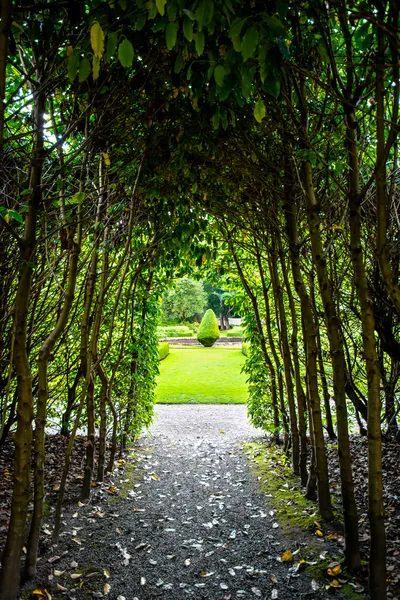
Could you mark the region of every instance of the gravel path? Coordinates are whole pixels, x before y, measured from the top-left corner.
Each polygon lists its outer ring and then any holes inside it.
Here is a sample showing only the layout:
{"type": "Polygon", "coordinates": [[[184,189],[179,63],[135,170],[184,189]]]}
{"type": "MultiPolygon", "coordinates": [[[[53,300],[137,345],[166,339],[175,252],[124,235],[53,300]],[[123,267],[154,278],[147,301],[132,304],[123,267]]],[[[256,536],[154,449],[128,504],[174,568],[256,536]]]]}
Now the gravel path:
{"type": "MultiPolygon", "coordinates": [[[[143,436],[137,447],[137,479],[126,482],[126,500],[122,493],[110,501],[95,495],[94,506],[82,507],[66,525],[59,551],[68,550],[68,555],[59,561],[47,587],[53,590],[56,583],[67,589],[69,598],[107,597],[113,600],[122,595],[127,600],[145,600],[154,598],[177,600],[189,598],[220,600],[262,598],[294,599],[299,598],[328,598],[324,590],[312,591],[310,575],[303,571],[294,573],[289,564],[279,562],[278,557],[288,548],[294,550],[295,542],[287,539],[274,524],[274,516],[270,515],[267,500],[260,492],[240,447],[241,442],[261,439],[263,434],[247,424],[244,405],[159,405],[155,422],[150,433],[143,436]],[[79,581],[83,582],[81,588],[74,587],[79,581]],[[64,568],[66,573],[57,575],[64,568]]],[[[120,488],[122,483],[116,478],[115,483],[120,488]]]]}

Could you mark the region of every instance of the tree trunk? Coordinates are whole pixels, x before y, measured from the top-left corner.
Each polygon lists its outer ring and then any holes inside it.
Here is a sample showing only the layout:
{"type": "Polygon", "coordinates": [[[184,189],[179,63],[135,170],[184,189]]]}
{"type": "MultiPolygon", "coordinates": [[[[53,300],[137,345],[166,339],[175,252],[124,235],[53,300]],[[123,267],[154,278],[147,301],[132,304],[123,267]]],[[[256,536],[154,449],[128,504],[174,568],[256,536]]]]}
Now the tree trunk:
{"type": "Polygon", "coordinates": [[[35,433],[34,494],[34,506],[27,548],[27,553],[25,567],[25,576],[30,579],[36,575],[36,567],[40,529],[43,517],[44,487],[45,437],[46,413],[48,397],[48,362],[55,344],[66,327],[73,302],[77,275],[77,267],[80,247],[74,245],[69,257],[68,276],[68,286],[65,292],[63,306],[54,329],[41,346],[39,354],[38,394],[35,433]]]}
{"type": "Polygon", "coordinates": [[[330,398],[322,353],[322,347],[319,322],[318,321],[314,282],[314,274],[312,270],[310,273],[310,285],[311,297],[313,305],[316,324],[316,330],[318,354],[318,359],[319,373],[324,400],[325,414],[325,420],[326,418],[328,436],[332,440],[336,439],[336,435],[334,431],[330,403],[330,398]]]}
{"type": "Polygon", "coordinates": [[[360,568],[360,559],[358,535],[358,522],[357,509],[355,501],[348,428],[348,419],[345,392],[345,366],[344,353],[341,335],[340,324],[332,294],[330,281],[327,274],[326,261],[321,238],[318,206],[315,196],[312,175],[311,163],[307,161],[303,165],[303,182],[307,203],[307,214],[313,258],[316,268],[318,282],[326,319],[333,371],[334,389],[334,397],[336,406],[338,446],[343,504],[345,544],[345,554],[349,570],[354,572],[360,568]]]}
{"type": "Polygon", "coordinates": [[[6,74],[8,47],[8,41],[11,29],[12,13],[12,0],[2,0],[1,6],[0,23],[0,156],[2,152],[4,141],[4,122],[5,100],[6,74]]]}
{"type": "Polygon", "coordinates": [[[316,326],[312,311],[311,302],[306,289],[300,267],[300,260],[297,228],[296,207],[292,200],[292,192],[290,184],[291,171],[289,166],[285,173],[288,185],[285,193],[286,197],[285,206],[286,225],[288,234],[293,279],[296,291],[300,300],[305,345],[306,349],[307,383],[309,401],[310,421],[310,430],[312,424],[312,439],[318,478],[318,496],[319,510],[322,517],[327,520],[332,520],[333,518],[329,486],[329,481],[326,452],[322,423],[320,400],[318,386],[317,361],[316,326]]]}
{"type": "Polygon", "coordinates": [[[89,498],[91,489],[91,485],[94,462],[95,446],[95,420],[94,397],[94,381],[93,374],[91,374],[88,386],[86,398],[87,423],[86,457],[81,492],[80,496],[81,500],[85,500],[89,498]]]}
{"type": "Polygon", "coordinates": [[[280,323],[280,333],[285,375],[290,421],[290,427],[292,446],[292,463],[293,471],[296,475],[300,475],[300,465],[299,467],[300,458],[299,435],[297,423],[296,408],[292,376],[291,374],[292,370],[291,358],[287,330],[286,315],[283,300],[283,294],[277,267],[278,256],[274,249],[268,260],[273,291],[279,315],[280,323]]]}
{"type": "MultiPolygon", "coordinates": [[[[367,421],[368,441],[368,491],[369,505],[368,512],[371,534],[369,573],[369,588],[371,600],[386,600],[386,544],[384,516],[382,470],[382,457],[380,417],[381,413],[380,382],[380,369],[374,334],[375,324],[373,309],[373,304],[369,291],[367,277],[365,270],[361,240],[360,187],[360,173],[356,133],[357,123],[355,113],[346,106],[346,145],[348,153],[349,171],[350,241],[351,254],[355,282],[360,306],[363,344],[368,388],[368,417],[367,421]]],[[[377,98],[383,102],[383,98],[378,90],[377,98]]],[[[384,52],[384,45],[379,49],[384,52]]],[[[378,148],[380,141],[378,137],[378,148]]]]}
{"type": "Polygon", "coordinates": [[[298,342],[298,336],[297,315],[293,297],[292,290],[288,275],[284,256],[282,250],[280,252],[280,262],[286,290],[289,302],[290,311],[292,320],[292,333],[291,337],[293,364],[294,366],[296,391],[298,410],[299,431],[300,441],[300,463],[299,461],[301,482],[304,487],[307,483],[308,478],[307,465],[307,429],[305,416],[306,408],[306,400],[305,395],[301,381],[298,342]]]}
{"type": "Polygon", "coordinates": [[[17,379],[18,406],[17,411],[18,417],[15,438],[14,485],[11,508],[11,514],[5,547],[2,558],[2,568],[0,576],[0,600],[14,600],[18,594],[20,579],[20,558],[25,536],[27,514],[30,490],[30,466],[32,435],[33,401],[32,378],[27,350],[27,325],[33,266],[36,249],[36,234],[37,216],[42,198],[42,172],[44,156],[43,145],[43,131],[45,108],[45,95],[41,93],[36,95],[34,111],[35,141],[30,180],[31,195],[25,220],[25,227],[20,259],[21,272],[14,307],[15,346],[14,347],[14,365],[17,379]]]}
{"type": "Polygon", "coordinates": [[[99,364],[96,369],[101,383],[101,387],[99,404],[100,410],[100,423],[99,440],[98,463],[97,476],[96,478],[97,482],[102,482],[104,478],[105,455],[106,449],[107,419],[107,409],[108,387],[108,378],[101,364],[99,364]]]}
{"type": "MultiPolygon", "coordinates": [[[[276,372],[271,361],[269,366],[269,370],[271,378],[271,398],[273,411],[274,429],[274,439],[277,444],[279,441],[279,435],[280,427],[279,410],[277,393],[276,376],[276,372]]],[[[259,272],[262,286],[263,292],[264,303],[267,311],[268,299],[268,291],[266,285],[264,273],[262,265],[261,258],[260,254],[257,247],[256,253],[257,263],[259,272]]],[[[267,316],[266,321],[267,323],[267,316]]],[[[270,346],[271,349],[271,343],[270,346]]]]}

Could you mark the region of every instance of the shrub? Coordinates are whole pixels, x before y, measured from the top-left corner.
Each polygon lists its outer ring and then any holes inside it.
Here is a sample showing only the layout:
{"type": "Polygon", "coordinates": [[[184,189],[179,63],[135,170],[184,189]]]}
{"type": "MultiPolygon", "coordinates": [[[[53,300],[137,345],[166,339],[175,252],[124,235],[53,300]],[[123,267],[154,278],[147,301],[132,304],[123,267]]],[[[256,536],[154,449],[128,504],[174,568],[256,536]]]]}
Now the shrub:
{"type": "Polygon", "coordinates": [[[247,342],[243,342],[242,344],[241,351],[243,355],[247,357],[249,353],[249,344],[247,342]]]}
{"type": "Polygon", "coordinates": [[[167,342],[159,342],[158,347],[158,355],[159,361],[160,361],[166,358],[168,355],[170,351],[169,343],[167,342]]]}
{"type": "Polygon", "coordinates": [[[198,331],[197,338],[200,343],[205,347],[209,347],[213,346],[215,342],[219,339],[220,333],[217,320],[214,312],[212,309],[208,309],[205,314],[202,320],[198,331]]]}

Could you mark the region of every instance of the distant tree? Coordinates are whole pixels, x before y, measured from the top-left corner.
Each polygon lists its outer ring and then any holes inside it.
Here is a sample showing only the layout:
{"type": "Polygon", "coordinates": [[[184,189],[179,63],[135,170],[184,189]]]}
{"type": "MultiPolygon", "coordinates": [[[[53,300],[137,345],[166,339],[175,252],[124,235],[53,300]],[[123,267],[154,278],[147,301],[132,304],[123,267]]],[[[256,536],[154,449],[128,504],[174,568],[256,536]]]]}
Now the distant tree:
{"type": "Polygon", "coordinates": [[[217,286],[205,281],[204,286],[207,296],[207,307],[212,309],[219,320],[221,330],[226,330],[230,328],[229,321],[229,317],[234,315],[235,309],[230,303],[229,300],[234,296],[235,292],[229,291],[225,288],[217,286]]]}
{"type": "Polygon", "coordinates": [[[207,297],[203,287],[202,282],[193,279],[189,277],[184,277],[176,282],[175,287],[167,292],[162,303],[162,308],[164,320],[170,320],[186,321],[192,318],[196,315],[202,315],[205,309],[207,301],[207,297]]]}

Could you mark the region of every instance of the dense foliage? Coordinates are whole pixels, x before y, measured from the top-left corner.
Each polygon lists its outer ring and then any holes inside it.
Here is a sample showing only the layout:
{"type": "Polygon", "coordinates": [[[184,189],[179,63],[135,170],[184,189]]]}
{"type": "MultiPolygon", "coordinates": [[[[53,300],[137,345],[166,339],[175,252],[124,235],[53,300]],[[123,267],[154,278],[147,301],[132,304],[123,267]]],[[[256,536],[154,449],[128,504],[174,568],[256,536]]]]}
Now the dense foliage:
{"type": "Polygon", "coordinates": [[[151,421],[158,358],[157,325],[161,298],[170,279],[210,264],[219,277],[235,278],[237,294],[231,301],[245,317],[249,347],[250,410],[253,421],[265,425],[284,446],[310,497],[317,497],[322,518],[332,519],[325,436],[338,437],[347,567],[356,572],[360,565],[358,521],[349,444],[349,421],[352,414],[367,434],[369,458],[370,594],[373,600],[386,598],[384,507],[382,497],[382,434],[396,440],[400,354],[399,228],[398,224],[399,6],[396,0],[313,2],[302,0],[241,3],[230,0],[139,0],[135,3],[2,1],[0,33],[0,366],[1,440],[15,429],[14,493],[0,580],[0,600],[14,600],[19,592],[21,550],[26,542],[25,576],[35,575],[43,507],[44,443],[46,420],[70,437],[55,515],[54,541],[58,537],[70,453],[79,426],[88,427],[81,498],[88,499],[93,478],[100,482],[113,461],[118,443],[123,446],[151,421]],[[34,443],[34,493],[29,538],[25,540],[28,515],[32,439],[34,443]],[[106,457],[107,434],[111,426],[110,451],[106,457]]]}
{"type": "Polygon", "coordinates": [[[204,315],[201,322],[197,335],[197,339],[203,346],[208,347],[212,347],[219,338],[220,337],[220,333],[217,320],[214,312],[212,309],[208,309],[204,315]]]}

